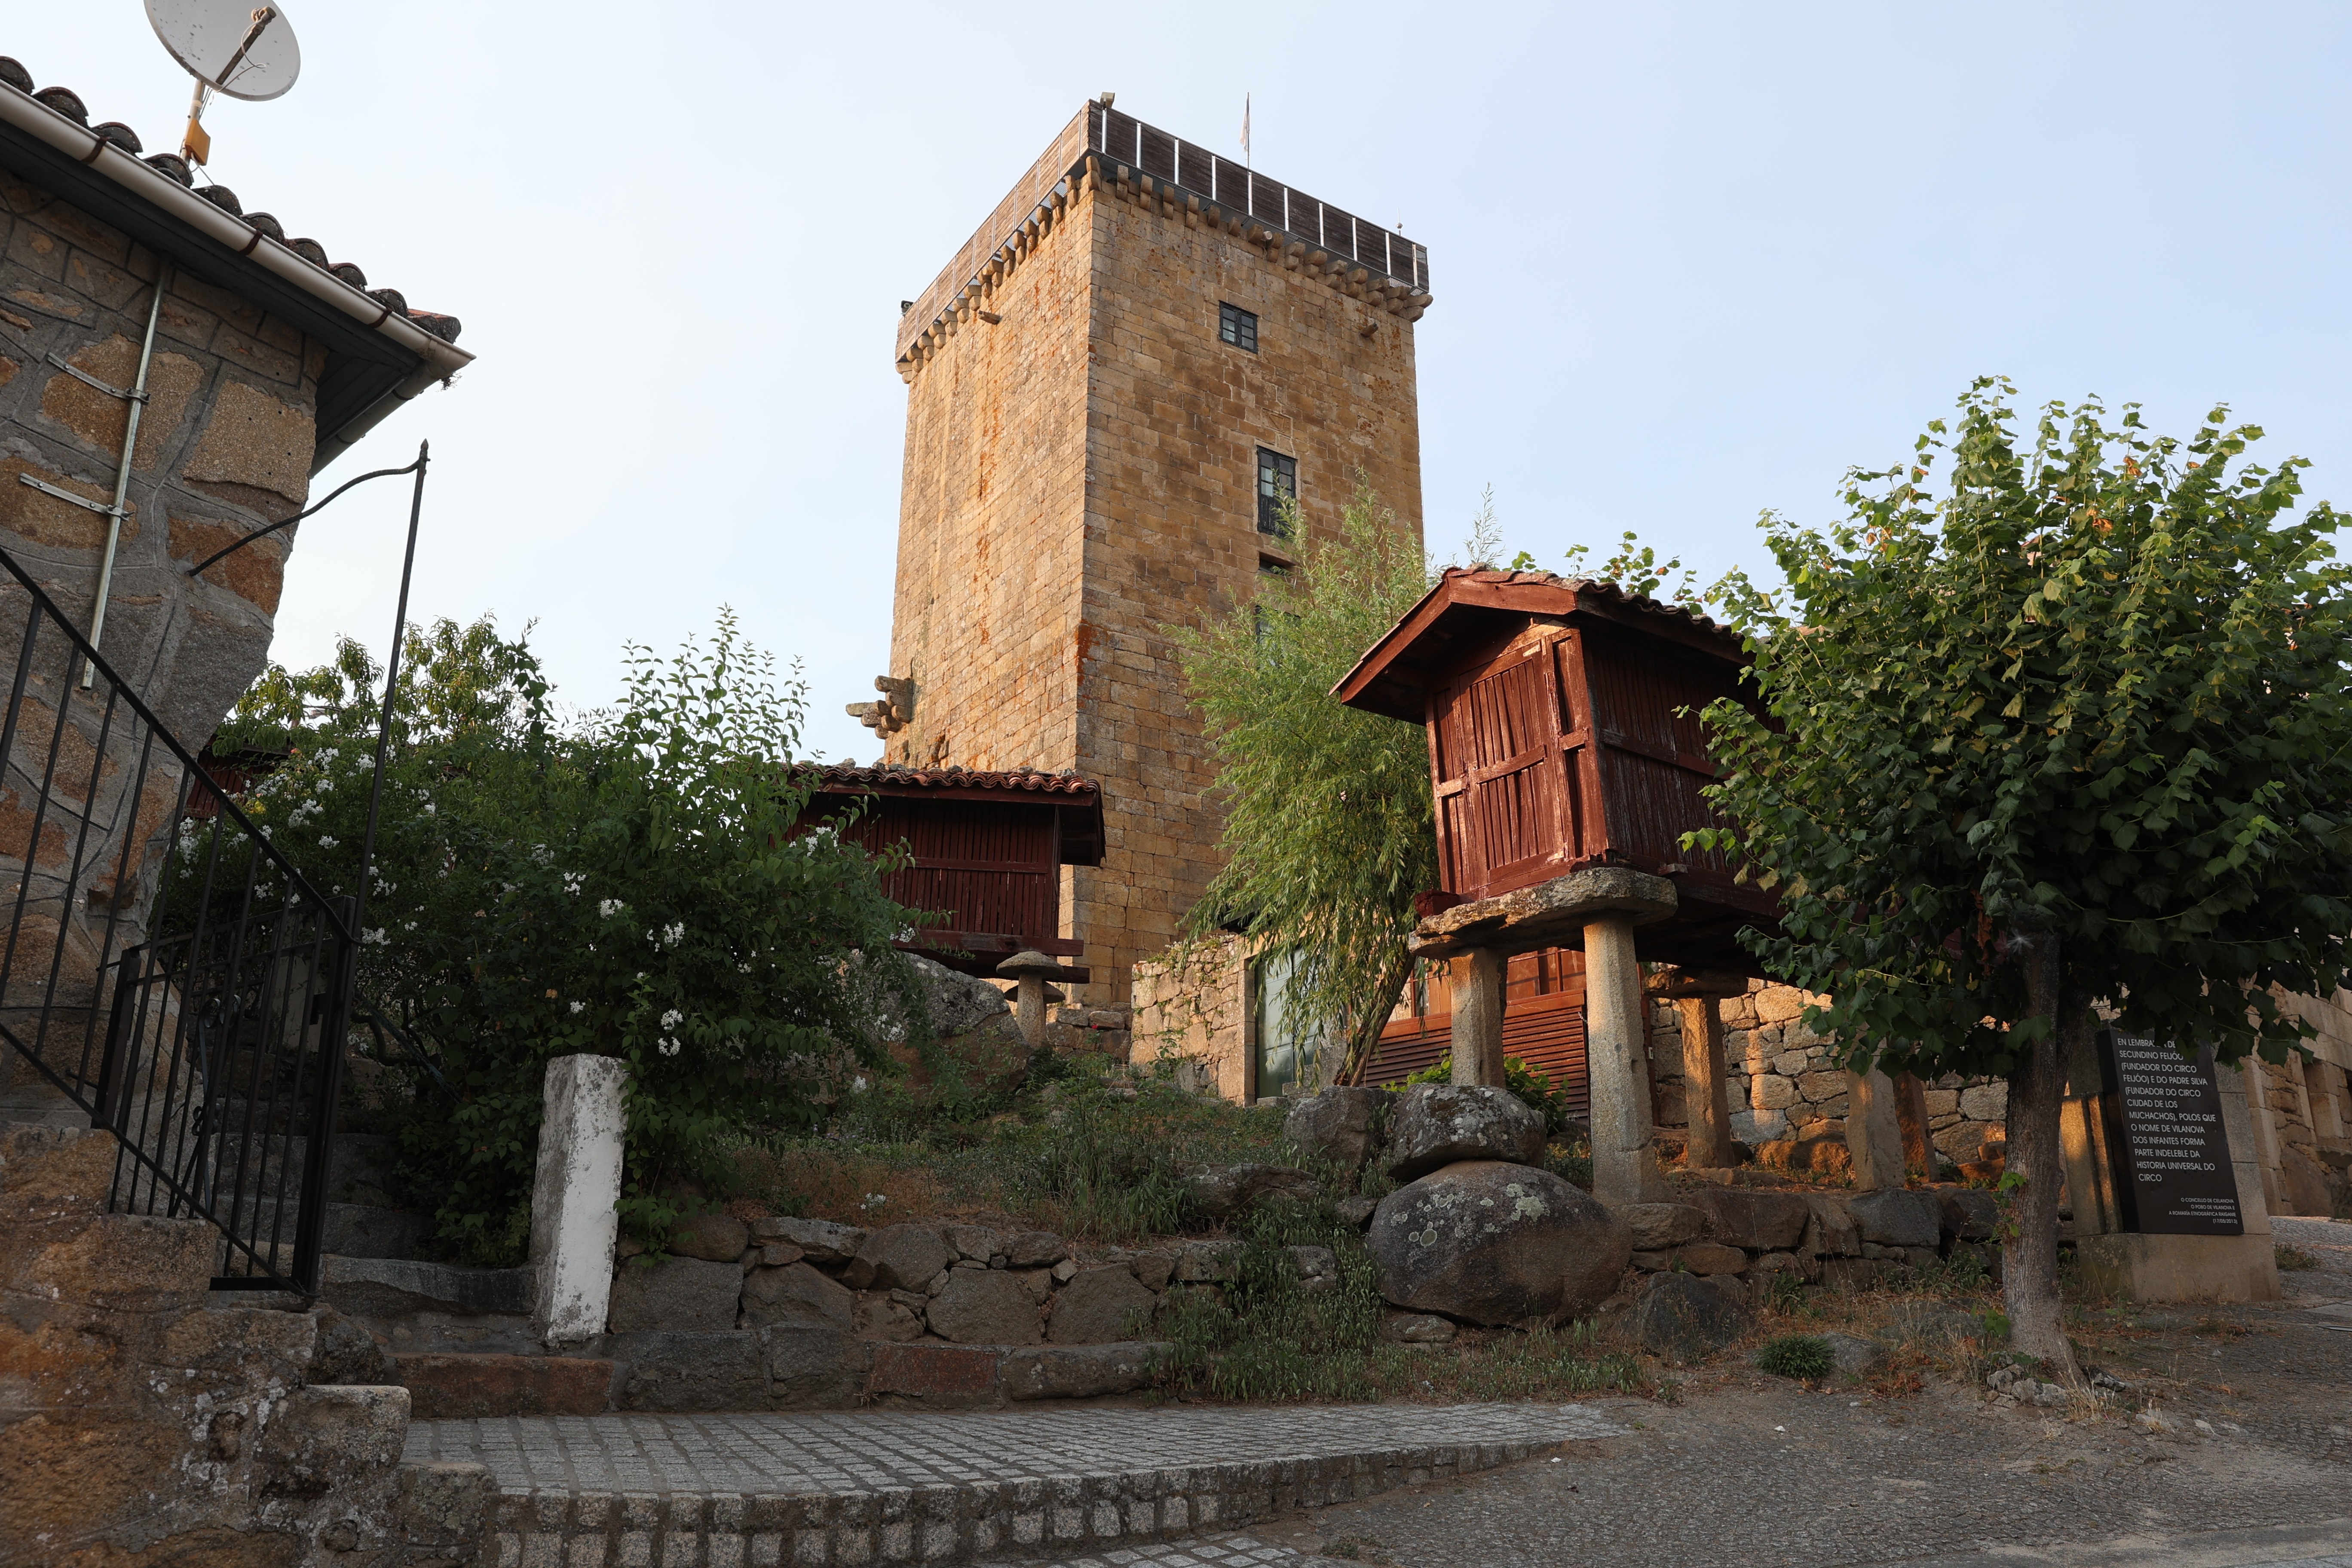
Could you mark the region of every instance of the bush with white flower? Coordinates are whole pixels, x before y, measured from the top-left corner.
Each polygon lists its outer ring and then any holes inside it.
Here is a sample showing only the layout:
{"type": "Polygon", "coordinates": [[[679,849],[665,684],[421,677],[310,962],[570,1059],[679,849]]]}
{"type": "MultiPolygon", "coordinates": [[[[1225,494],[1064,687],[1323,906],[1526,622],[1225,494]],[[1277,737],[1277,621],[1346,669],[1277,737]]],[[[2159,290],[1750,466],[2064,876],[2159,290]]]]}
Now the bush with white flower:
{"type": "MultiPolygon", "coordinates": [[[[448,1256],[486,1264],[518,1260],[526,1244],[545,1061],[582,1051],[624,1058],[630,1067],[624,1227],[657,1249],[693,1192],[722,1189],[728,1154],[746,1135],[812,1126],[832,1083],[883,1060],[870,1030],[884,995],[900,1016],[924,1018],[920,986],[889,944],[911,917],[879,890],[889,863],[834,834],[794,831],[814,786],[793,765],[805,691],[740,639],[732,615],[722,611],[714,638],[664,661],[632,647],[624,697],[612,709],[559,726],[534,655],[485,622],[411,631],[364,924],[360,990],[430,1057],[457,1097],[455,1105],[377,1031],[383,1070],[414,1079],[388,1110],[412,1190],[436,1202],[437,1242],[448,1256]]],[[[356,893],[381,679],[358,646],[346,643],[336,665],[298,676],[273,668],[247,697],[215,747],[285,750],[288,760],[250,792],[247,805],[266,833],[326,893],[356,893]]]]}

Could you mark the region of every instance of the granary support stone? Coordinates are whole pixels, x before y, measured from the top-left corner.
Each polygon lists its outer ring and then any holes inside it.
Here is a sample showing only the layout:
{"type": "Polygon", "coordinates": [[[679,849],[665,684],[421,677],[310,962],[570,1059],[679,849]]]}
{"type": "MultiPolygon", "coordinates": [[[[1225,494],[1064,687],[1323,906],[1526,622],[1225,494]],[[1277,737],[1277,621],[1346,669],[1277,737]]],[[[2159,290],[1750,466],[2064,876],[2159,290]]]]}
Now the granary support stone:
{"type": "Polygon", "coordinates": [[[1695,1169],[1725,1169],[1736,1163],[1730,1127],[1724,1033],[1720,1005],[1724,999],[1745,994],[1748,985],[1745,975],[1669,971],[1658,993],[1674,1001],[1679,1015],[1688,1143],[1685,1165],[1695,1169]]]}
{"type": "Polygon", "coordinates": [[[1860,1190],[1900,1189],[1905,1185],[1904,1152],[1895,1084],[1887,1074],[1874,1068],[1866,1073],[1848,1073],[1848,1110],[1843,1133],[1851,1158],[1853,1185],[1860,1190]]]}
{"type": "Polygon", "coordinates": [[[1033,1049],[1043,1045],[1045,1026],[1046,980],[1062,975],[1064,968],[1053,958],[1030,949],[1016,954],[997,965],[998,973],[1017,981],[1015,1009],[1018,1027],[1033,1049]]]}
{"type": "Polygon", "coordinates": [[[1583,928],[1587,967],[1587,1034],[1594,1195],[1609,1203],[1665,1202],[1669,1196],[1656,1156],[1646,1062],[1646,1014],[1630,913],[1606,910],[1583,928]]]}
{"type": "Polygon", "coordinates": [[[1506,963],[1505,954],[1490,947],[1474,947],[1452,962],[1453,998],[1451,1057],[1452,1082],[1457,1085],[1499,1086],[1504,1083],[1502,1031],[1506,963]]]}

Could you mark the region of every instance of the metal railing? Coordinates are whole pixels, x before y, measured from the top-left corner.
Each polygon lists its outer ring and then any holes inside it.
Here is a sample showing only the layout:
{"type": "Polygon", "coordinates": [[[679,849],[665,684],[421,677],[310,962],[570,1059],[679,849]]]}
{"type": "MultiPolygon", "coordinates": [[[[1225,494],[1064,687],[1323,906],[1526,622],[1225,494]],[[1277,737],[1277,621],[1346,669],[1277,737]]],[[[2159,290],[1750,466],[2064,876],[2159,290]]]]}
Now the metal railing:
{"type": "Polygon", "coordinates": [[[0,551],[0,644],[17,650],[0,734],[0,876],[17,874],[0,944],[0,1039],[119,1143],[110,1201],[117,1212],[207,1219],[217,1230],[214,1288],[317,1290],[325,1210],[325,1183],[360,942],[354,900],[322,896],[226,794],[207,820],[184,818],[190,794],[205,778],[197,762],[13,556],[0,551]]]}

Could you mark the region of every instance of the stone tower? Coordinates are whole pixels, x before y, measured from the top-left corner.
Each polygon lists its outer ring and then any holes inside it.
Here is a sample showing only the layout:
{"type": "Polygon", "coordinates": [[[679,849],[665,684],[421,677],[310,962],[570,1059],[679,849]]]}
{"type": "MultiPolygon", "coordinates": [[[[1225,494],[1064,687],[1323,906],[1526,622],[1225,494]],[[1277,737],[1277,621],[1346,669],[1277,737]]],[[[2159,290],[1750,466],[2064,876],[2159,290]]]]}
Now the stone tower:
{"type": "Polygon", "coordinates": [[[890,672],[913,683],[907,723],[889,737],[887,761],[918,766],[1076,771],[1101,781],[1108,838],[1102,866],[1065,868],[1066,935],[1083,941],[1094,1005],[1126,1006],[1131,963],[1165,947],[1216,868],[1219,823],[1209,760],[1164,627],[1191,625],[1252,595],[1259,574],[1295,564],[1302,542],[1280,533],[1273,492],[1294,487],[1308,537],[1333,531],[1360,475],[1417,537],[1422,513],[1412,325],[1429,306],[1427,252],[1406,238],[1115,111],[1108,96],[1085,106],[919,300],[903,309],[897,363],[909,388],[890,672]]]}

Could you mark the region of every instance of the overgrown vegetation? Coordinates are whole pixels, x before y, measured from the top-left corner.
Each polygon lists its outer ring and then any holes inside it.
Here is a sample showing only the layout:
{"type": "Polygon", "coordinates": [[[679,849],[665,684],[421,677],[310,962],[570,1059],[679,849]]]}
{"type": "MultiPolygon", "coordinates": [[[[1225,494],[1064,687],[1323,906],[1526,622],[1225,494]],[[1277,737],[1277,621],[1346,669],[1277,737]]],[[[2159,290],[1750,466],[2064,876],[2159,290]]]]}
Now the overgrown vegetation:
{"type": "MultiPolygon", "coordinates": [[[[712,640],[663,660],[633,647],[620,702],[570,727],[555,722],[536,657],[485,622],[410,633],[383,784],[383,816],[364,909],[360,993],[378,1014],[375,1112],[397,1137],[411,1193],[435,1213],[440,1250],[469,1263],[515,1262],[526,1243],[546,1060],[571,1052],[611,1056],[629,1065],[628,1146],[622,1221],[631,1237],[658,1249],[680,1212],[723,1190],[745,1131],[811,1128],[851,1076],[874,1069],[887,1032],[928,1044],[919,989],[889,942],[917,918],[881,896],[882,861],[830,832],[794,833],[814,785],[794,764],[804,691],[743,641],[725,614],[712,640]]],[[[243,700],[215,745],[287,752],[247,802],[263,831],[327,892],[354,894],[373,777],[381,669],[349,641],[334,664],[299,675],[273,668],[243,700]]]]}

